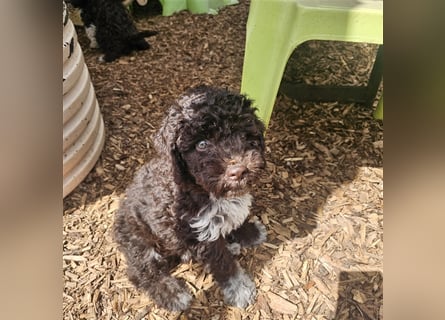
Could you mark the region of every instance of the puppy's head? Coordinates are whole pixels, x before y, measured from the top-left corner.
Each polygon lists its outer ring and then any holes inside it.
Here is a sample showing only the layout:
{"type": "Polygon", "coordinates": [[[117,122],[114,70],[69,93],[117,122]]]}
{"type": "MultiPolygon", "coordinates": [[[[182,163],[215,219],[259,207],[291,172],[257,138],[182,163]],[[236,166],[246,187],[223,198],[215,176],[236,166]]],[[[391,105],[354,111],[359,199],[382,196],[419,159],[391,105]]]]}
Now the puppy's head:
{"type": "Polygon", "coordinates": [[[191,90],[179,99],[176,104],[172,107],[161,128],[155,137],[155,145],[158,151],[171,154],[174,165],[175,182],[180,183],[186,181],[193,182],[216,197],[230,197],[237,196],[247,193],[251,185],[265,166],[264,151],[264,125],[257,117],[251,101],[242,95],[221,89],[217,89],[205,86],[201,86],[191,90]]]}

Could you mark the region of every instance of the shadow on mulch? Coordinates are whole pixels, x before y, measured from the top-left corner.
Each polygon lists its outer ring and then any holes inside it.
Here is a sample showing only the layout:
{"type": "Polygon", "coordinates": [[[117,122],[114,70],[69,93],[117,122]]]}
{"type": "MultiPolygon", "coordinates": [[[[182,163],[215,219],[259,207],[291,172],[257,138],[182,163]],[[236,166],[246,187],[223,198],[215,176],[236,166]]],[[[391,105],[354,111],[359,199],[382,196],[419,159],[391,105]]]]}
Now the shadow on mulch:
{"type": "Polygon", "coordinates": [[[357,171],[360,167],[382,167],[383,155],[382,150],[383,142],[381,122],[372,118],[372,110],[366,106],[350,104],[344,105],[336,103],[299,103],[280,95],[277,102],[266,137],[266,145],[270,146],[269,156],[268,177],[263,179],[259,187],[256,203],[258,208],[257,213],[267,212],[268,208],[273,210],[276,220],[278,216],[283,219],[291,217],[297,218],[301,234],[296,235],[303,237],[312,232],[317,224],[317,214],[328,196],[341,185],[352,181],[356,177],[357,171]]]}
{"type": "Polygon", "coordinates": [[[383,294],[383,277],[381,272],[341,272],[339,278],[337,309],[333,319],[338,320],[361,319],[382,319],[382,304],[378,305],[375,304],[375,300],[378,299],[382,302],[383,294]]]}
{"type": "MultiPolygon", "coordinates": [[[[293,239],[304,238],[311,234],[317,226],[326,201],[331,194],[342,185],[350,183],[356,178],[359,168],[364,167],[382,168],[383,164],[383,133],[382,122],[372,118],[372,109],[368,106],[353,104],[296,102],[279,93],[266,137],[268,165],[267,172],[254,193],[255,202],[252,210],[268,227],[268,242],[278,248],[282,243],[293,239]],[[288,229],[283,231],[283,225],[288,229]]],[[[361,303],[351,298],[351,286],[360,289],[356,282],[351,285],[347,279],[357,277],[341,271],[339,282],[339,288],[336,315],[331,319],[380,319],[379,314],[382,298],[373,296],[372,286],[364,285],[366,295],[374,298],[361,303]]],[[[277,249],[266,248],[262,246],[246,252],[243,258],[243,265],[256,274],[261,274],[266,262],[271,261],[279,254],[277,249]],[[261,260],[255,257],[258,253],[262,256],[261,260]]],[[[361,281],[366,278],[375,286],[376,282],[382,283],[382,275],[378,272],[360,276],[361,281]]],[[[383,285],[378,285],[379,291],[383,285]]]]}
{"type": "MultiPolygon", "coordinates": [[[[272,210],[274,218],[284,220],[292,217],[297,219],[299,231],[294,236],[305,237],[317,226],[317,214],[329,195],[341,185],[353,181],[360,167],[375,167],[379,168],[383,166],[383,122],[373,118],[372,113],[381,93],[379,92],[372,106],[350,103],[326,102],[315,103],[295,101],[279,93],[277,98],[266,138],[269,163],[267,176],[259,186],[256,205],[258,214],[272,210]]],[[[305,81],[312,84],[363,85],[368,80],[377,46],[371,46],[364,51],[370,55],[365,57],[357,57],[357,49],[360,45],[341,42],[309,41],[297,48],[289,59],[283,78],[291,79],[296,83],[305,81]]]]}

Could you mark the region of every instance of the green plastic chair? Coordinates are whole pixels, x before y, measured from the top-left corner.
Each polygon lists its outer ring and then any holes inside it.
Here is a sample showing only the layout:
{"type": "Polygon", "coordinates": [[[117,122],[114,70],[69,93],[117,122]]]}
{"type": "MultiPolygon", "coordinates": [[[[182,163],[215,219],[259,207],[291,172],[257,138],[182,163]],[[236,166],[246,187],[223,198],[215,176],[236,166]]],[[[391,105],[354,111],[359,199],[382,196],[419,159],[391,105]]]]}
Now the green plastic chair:
{"type": "MultiPolygon", "coordinates": [[[[251,0],[246,33],[246,43],[242,76],[241,92],[254,100],[258,110],[258,116],[268,125],[286,64],[294,49],[302,43],[309,40],[328,40],[383,44],[383,1],[379,0],[251,0]]],[[[383,100],[381,100],[381,108],[383,111],[383,100]]]]}
{"type": "Polygon", "coordinates": [[[217,14],[219,8],[229,5],[238,4],[238,0],[159,0],[161,4],[163,9],[162,14],[164,16],[169,16],[175,13],[183,10],[187,10],[194,14],[217,14]]]}

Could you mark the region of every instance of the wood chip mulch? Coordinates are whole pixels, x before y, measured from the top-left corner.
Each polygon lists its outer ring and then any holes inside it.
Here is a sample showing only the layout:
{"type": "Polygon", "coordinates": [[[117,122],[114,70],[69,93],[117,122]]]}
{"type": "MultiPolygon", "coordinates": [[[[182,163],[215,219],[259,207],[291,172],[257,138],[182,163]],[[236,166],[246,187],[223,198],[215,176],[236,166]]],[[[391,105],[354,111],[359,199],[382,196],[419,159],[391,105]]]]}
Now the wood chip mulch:
{"type": "MultiPolygon", "coordinates": [[[[140,29],[158,30],[160,34],[149,39],[152,48],[107,64],[98,63],[99,52],[88,48],[88,41],[82,28],[76,29],[106,125],[106,141],[101,157],[86,179],[64,200],[63,259],[64,284],[63,301],[63,319],[148,319],[152,320],[169,319],[382,319],[383,279],[383,123],[372,118],[373,108],[356,104],[297,102],[279,93],[266,137],[268,166],[266,173],[256,188],[252,210],[268,228],[268,241],[257,248],[242,251],[241,263],[254,277],[258,290],[256,302],[244,310],[223,305],[220,289],[198,264],[182,264],[174,271],[176,276],[184,278],[195,296],[191,309],[183,313],[170,313],[155,306],[148,297],[135,290],[125,276],[125,261],[112,240],[110,231],[120,198],[136,170],[154,155],[150,136],[155,132],[171,101],[189,87],[203,83],[228,88],[239,91],[243,61],[245,33],[249,2],[240,0],[240,4],[223,8],[217,15],[193,15],[185,11],[166,18],[155,12],[138,18],[137,24],[140,29]]],[[[376,45],[312,41],[299,46],[288,63],[285,76],[297,82],[364,85],[367,81],[376,51],[376,45]]]]}

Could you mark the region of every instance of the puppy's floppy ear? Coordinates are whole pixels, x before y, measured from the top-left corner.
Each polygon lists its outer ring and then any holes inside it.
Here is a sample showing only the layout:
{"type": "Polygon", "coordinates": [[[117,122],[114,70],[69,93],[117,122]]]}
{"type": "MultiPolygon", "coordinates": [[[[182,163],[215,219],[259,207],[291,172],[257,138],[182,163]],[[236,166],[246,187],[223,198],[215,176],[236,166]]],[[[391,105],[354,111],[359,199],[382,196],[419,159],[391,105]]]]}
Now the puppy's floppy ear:
{"type": "Polygon", "coordinates": [[[184,116],[182,108],[178,105],[173,105],[168,114],[164,119],[159,130],[156,133],[153,138],[154,145],[158,153],[161,154],[167,158],[171,157],[171,161],[174,179],[176,183],[180,183],[184,178],[188,176],[187,171],[187,167],[178,148],[177,143],[180,138],[181,130],[184,124],[184,116]]]}
{"type": "Polygon", "coordinates": [[[176,145],[176,141],[179,135],[182,126],[182,122],[184,118],[182,111],[179,106],[175,105],[170,108],[168,115],[164,119],[159,130],[155,134],[153,138],[153,142],[155,147],[158,152],[167,155],[169,155],[176,145]]]}
{"type": "Polygon", "coordinates": [[[171,151],[172,167],[172,171],[174,179],[174,181],[178,184],[180,184],[186,181],[194,181],[194,179],[190,174],[187,168],[187,165],[182,156],[176,145],[175,145],[173,149],[171,151]]]}
{"type": "Polygon", "coordinates": [[[191,121],[194,112],[191,106],[194,104],[201,103],[205,101],[207,97],[206,92],[203,92],[203,88],[199,88],[191,91],[189,93],[182,96],[178,100],[170,109],[169,113],[164,119],[160,128],[156,134],[155,134],[153,139],[154,145],[158,152],[168,154],[174,148],[178,138],[179,140],[181,130],[185,121],[191,121]]]}
{"type": "Polygon", "coordinates": [[[206,91],[203,92],[203,88],[192,90],[188,93],[180,97],[176,103],[171,107],[167,116],[163,121],[160,129],[154,136],[153,142],[158,152],[168,154],[174,149],[177,141],[180,137],[181,131],[186,121],[190,121],[192,118],[194,113],[192,105],[204,102],[207,97],[206,91]]]}

